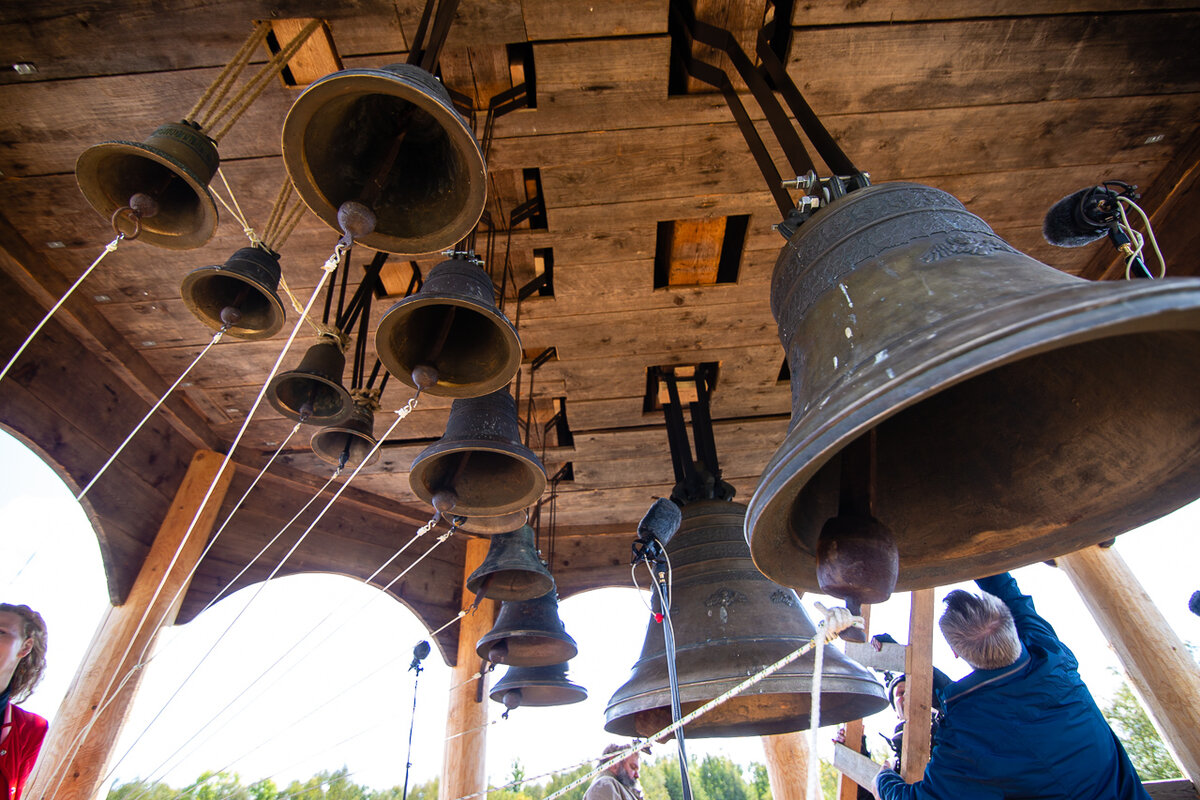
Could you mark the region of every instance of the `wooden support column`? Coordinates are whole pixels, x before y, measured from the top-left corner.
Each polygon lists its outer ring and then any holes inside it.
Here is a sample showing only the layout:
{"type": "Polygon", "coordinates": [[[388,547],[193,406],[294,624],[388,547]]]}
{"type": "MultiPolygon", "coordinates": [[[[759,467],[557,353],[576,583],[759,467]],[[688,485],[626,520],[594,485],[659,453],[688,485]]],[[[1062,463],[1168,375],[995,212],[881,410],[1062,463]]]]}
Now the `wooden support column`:
{"type": "Polygon", "coordinates": [[[1119,554],[1113,549],[1094,546],[1056,559],[1073,584],[1112,646],[1151,718],[1173,756],[1193,785],[1200,786],[1200,672],[1180,638],[1169,625],[1119,554]]]}
{"type": "MultiPolygon", "coordinates": [[[[849,721],[845,726],[844,745],[855,752],[860,752],[864,730],[862,719],[849,721]]],[[[839,775],[838,800],[857,800],[858,784],[848,776],[843,773],[839,775]]],[[[863,632],[870,642],[870,605],[863,605],[861,611],[864,622],[863,632]]]]}
{"type": "Polygon", "coordinates": [[[906,713],[900,773],[908,783],[919,781],[929,760],[931,748],[932,653],[934,606],[934,589],[924,589],[911,592],[909,641],[906,654],[905,707],[906,713]]]}
{"type": "MultiPolygon", "coordinates": [[[[495,601],[485,598],[474,612],[462,618],[460,622],[456,665],[452,671],[442,775],[439,787],[439,800],[452,800],[487,789],[486,755],[486,726],[488,719],[488,675],[483,675],[477,680],[469,680],[483,665],[475,650],[476,642],[492,628],[495,615],[495,601]],[[455,736],[465,731],[472,731],[463,735],[455,736]]],[[[464,586],[461,608],[470,607],[474,597],[465,587],[466,578],[484,561],[489,545],[488,539],[471,537],[467,542],[463,578],[464,586]]]]}
{"type": "Polygon", "coordinates": [[[141,665],[150,654],[160,629],[173,623],[189,575],[199,559],[210,534],[234,471],[230,467],[217,479],[223,455],[207,450],[198,450],[193,459],[124,604],[110,609],[103,619],[52,724],[26,797],[32,800],[88,800],[99,790],[142,676],[141,665]],[[216,482],[207,504],[197,518],[200,502],[216,482]],[[95,710],[103,709],[93,721],[95,710]]]}
{"type": "Polygon", "coordinates": [[[772,797],[776,800],[806,800],[807,795],[808,767],[810,755],[806,730],[782,734],[761,736],[765,755],[772,797]]]}

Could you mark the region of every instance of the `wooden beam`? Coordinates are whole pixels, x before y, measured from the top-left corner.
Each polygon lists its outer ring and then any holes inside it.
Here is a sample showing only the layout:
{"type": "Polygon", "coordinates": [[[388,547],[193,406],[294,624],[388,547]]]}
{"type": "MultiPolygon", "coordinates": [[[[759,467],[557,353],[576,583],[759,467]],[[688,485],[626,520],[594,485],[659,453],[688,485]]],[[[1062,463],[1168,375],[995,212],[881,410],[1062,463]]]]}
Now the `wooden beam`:
{"type": "Polygon", "coordinates": [[[806,800],[810,752],[805,731],[799,731],[790,733],[761,736],[765,757],[772,797],[776,800],[806,800]]]}
{"type": "Polygon", "coordinates": [[[835,743],[833,764],[841,773],[841,787],[839,795],[840,800],[853,800],[857,797],[858,785],[871,789],[876,775],[881,770],[881,766],[869,758],[843,744],[835,743]]]}
{"type": "Polygon", "coordinates": [[[1119,658],[1130,681],[1172,755],[1187,777],[1195,784],[1200,785],[1200,671],[1184,643],[1167,622],[1116,549],[1094,546],[1055,559],[1075,587],[1119,658]]]}
{"type": "MultiPolygon", "coordinates": [[[[495,615],[495,600],[484,599],[474,613],[464,616],[459,624],[458,662],[451,672],[450,700],[447,716],[444,756],[439,792],[439,800],[450,800],[482,792],[487,789],[486,758],[486,726],[488,718],[488,675],[484,674],[474,680],[470,679],[485,666],[475,652],[475,643],[492,628],[495,615]]],[[[485,538],[470,538],[467,543],[463,574],[462,608],[467,609],[475,599],[465,587],[466,578],[485,560],[490,541],[485,538]]]]}
{"type": "Polygon", "coordinates": [[[144,664],[161,629],[173,623],[178,606],[177,600],[202,552],[233,473],[232,467],[220,472],[223,458],[218,452],[197,451],[124,605],[110,609],[102,621],[56,715],[54,725],[42,749],[39,765],[26,794],[35,800],[91,800],[103,780],[140,681],[144,664]],[[207,504],[200,507],[212,485],[207,504]]]}
{"type": "Polygon", "coordinates": [[[912,783],[920,780],[930,756],[931,743],[932,669],[933,620],[934,616],[934,589],[923,589],[911,592],[910,628],[906,662],[905,723],[900,773],[906,782],[912,783]]]}

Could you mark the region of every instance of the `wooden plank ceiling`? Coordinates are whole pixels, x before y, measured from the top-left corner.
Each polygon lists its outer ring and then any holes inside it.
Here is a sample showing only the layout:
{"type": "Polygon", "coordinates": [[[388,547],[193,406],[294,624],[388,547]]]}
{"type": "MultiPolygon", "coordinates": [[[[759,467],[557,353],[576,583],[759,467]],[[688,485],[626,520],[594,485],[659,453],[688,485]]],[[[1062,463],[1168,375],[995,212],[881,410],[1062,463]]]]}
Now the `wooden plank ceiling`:
{"type": "MultiPolygon", "coordinates": [[[[569,463],[573,477],[557,485],[554,569],[562,594],[628,581],[625,553],[637,522],[654,497],[669,494],[673,477],[662,414],[644,410],[648,367],[718,363],[712,411],[720,465],[744,502],[786,429],[791,397],[767,292],[780,238],[771,229],[779,214],[722,97],[694,81],[673,89],[667,0],[462,0],[440,61],[444,84],[473,101],[479,135],[489,99],[523,79],[534,85],[534,105],[497,118],[491,147],[488,210],[499,228],[540,183],[545,220],[516,226],[506,255],[503,234],[492,264],[512,263],[505,310],[518,324],[526,357],[520,380],[523,415],[533,385],[533,444],[551,475],[569,463]],[[734,254],[734,280],[717,268],[726,218],[746,218],[745,248],[734,254]],[[550,289],[516,304],[514,288],[530,281],[552,262],[550,289]],[[655,255],[661,246],[680,263],[675,282],[655,280],[655,255]],[[542,435],[542,423],[564,409],[571,436],[542,435]],[[550,347],[556,355],[530,376],[530,360],[550,347]]],[[[1068,272],[1099,278],[1114,262],[1106,244],[1070,250],[1051,248],[1040,238],[1041,217],[1057,198],[1102,179],[1120,179],[1142,186],[1175,275],[1198,273],[1192,249],[1200,87],[1200,7],[1166,1],[1044,0],[937,3],[891,0],[848,3],[816,0],[782,6],[792,26],[788,71],[833,135],[874,181],[915,180],[949,190],[1023,251],[1068,272]]],[[[348,4],[254,1],[44,0],[0,9],[0,63],[31,66],[0,72],[0,254],[6,303],[2,352],[10,353],[52,301],[91,261],[112,235],[75,186],[74,161],[90,145],[112,139],[138,140],[190,108],[258,21],[325,16],[334,47],[346,68],[403,62],[421,14],[416,0],[361,0],[348,4]]],[[[222,262],[246,240],[225,212],[214,239],[198,251],[174,252],[129,242],[108,258],[0,387],[0,421],[47,454],[77,486],[84,484],[145,410],[210,338],[178,298],[181,278],[190,268],[222,262]]],[[[222,341],[86,499],[100,536],[114,602],[123,598],[194,447],[225,449],[243,422],[288,328],[269,342],[222,341]]],[[[408,488],[408,464],[444,430],[450,401],[427,397],[385,444],[380,464],[364,471],[284,569],[369,575],[430,513],[408,488]]],[[[189,618],[266,543],[331,471],[308,450],[309,431],[298,437],[207,556],[183,605],[189,618]]],[[[300,90],[275,81],[220,143],[224,175],[253,224],[263,225],[284,173],[279,147],[282,119],[300,90]]],[[[453,540],[391,591],[435,626],[449,619],[458,607],[463,546],[453,540]]],[[[298,296],[307,296],[337,235],[307,213],[282,251],[284,276],[298,296]]],[[[264,405],[235,454],[238,471],[227,509],[292,425],[264,405]]],[[[746,47],[775,9],[764,1],[694,0],[698,18],[731,29],[746,47]]],[[[238,583],[261,580],[291,541],[286,535],[238,583]]],[[[383,398],[384,410],[403,406],[410,390],[392,380],[383,398]]],[[[391,257],[388,280],[407,286],[409,259],[391,257]]],[[[352,257],[355,278],[373,254],[361,250],[352,257]]],[[[375,302],[372,328],[392,301],[375,302]]],[[[441,259],[435,255],[414,260],[423,271],[441,259]]],[[[304,338],[284,364],[298,363],[304,338]]]]}

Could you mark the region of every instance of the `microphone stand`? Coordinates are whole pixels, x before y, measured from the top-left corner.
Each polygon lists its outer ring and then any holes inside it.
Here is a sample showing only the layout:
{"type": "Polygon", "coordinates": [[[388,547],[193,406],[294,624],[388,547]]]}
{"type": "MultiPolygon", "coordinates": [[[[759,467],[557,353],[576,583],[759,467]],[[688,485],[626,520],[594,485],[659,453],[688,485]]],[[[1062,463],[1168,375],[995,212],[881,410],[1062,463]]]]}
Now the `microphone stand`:
{"type": "Polygon", "coordinates": [[[422,661],[429,651],[429,645],[423,641],[414,648],[414,658],[409,669],[415,671],[412,714],[410,720],[410,729],[408,739],[405,773],[402,796],[402,800],[407,800],[407,794],[411,767],[412,747],[417,699],[418,684],[420,676],[423,671],[422,661]],[[426,645],[423,649],[420,645],[426,645]]]}

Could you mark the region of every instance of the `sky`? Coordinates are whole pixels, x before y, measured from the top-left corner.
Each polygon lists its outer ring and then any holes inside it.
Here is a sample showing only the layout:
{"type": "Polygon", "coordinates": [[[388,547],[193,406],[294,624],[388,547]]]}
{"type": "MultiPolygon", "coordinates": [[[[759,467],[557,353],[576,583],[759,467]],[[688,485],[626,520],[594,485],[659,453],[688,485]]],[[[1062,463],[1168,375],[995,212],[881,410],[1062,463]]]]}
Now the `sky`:
{"type": "MultiPolygon", "coordinates": [[[[269,777],[279,784],[347,766],[356,782],[382,789],[404,783],[412,723],[411,785],[440,775],[450,671],[434,651],[419,678],[409,669],[414,645],[427,634],[412,612],[380,592],[341,575],[293,575],[231,595],[188,624],[163,632],[119,742],[107,784],[149,777],[182,787],[206,770],[237,771],[245,783],[269,777]]],[[[70,492],[48,466],[15,439],[0,430],[0,599],[37,608],[47,620],[50,641],[47,677],[24,707],[52,719],[109,601],[94,531],[70,492]]],[[[504,721],[500,704],[491,704],[487,761],[490,784],[505,783],[517,759],[529,777],[571,768],[597,755],[606,744],[623,740],[603,732],[604,708],[613,692],[627,679],[641,648],[649,616],[643,595],[630,585],[573,596],[561,603],[560,616],[580,647],[568,677],[589,690],[586,702],[555,708],[518,708],[504,721]]],[[[1200,618],[1187,611],[1188,598],[1200,585],[1197,563],[1200,501],[1118,539],[1116,547],[1176,632],[1187,642],[1200,642],[1200,618]]],[[[1038,563],[1013,572],[1021,586],[1080,659],[1082,675],[1102,706],[1120,684],[1119,662],[1063,572],[1038,563]]],[[[742,764],[765,760],[759,739],[688,739],[690,755],[725,754],[742,764]]],[[[907,641],[908,595],[900,594],[872,608],[872,629],[907,641]]],[[[934,663],[955,679],[969,672],[935,633],[934,663]]],[[[896,717],[889,708],[867,719],[868,730],[891,732],[896,717]]],[[[828,599],[806,594],[801,602],[812,617],[814,601],[828,599]]],[[[832,728],[822,732],[822,753],[827,751],[832,728]]],[[[655,754],[673,754],[670,743],[655,748],[655,754]]],[[[952,587],[936,591],[938,602],[952,587]]]]}

